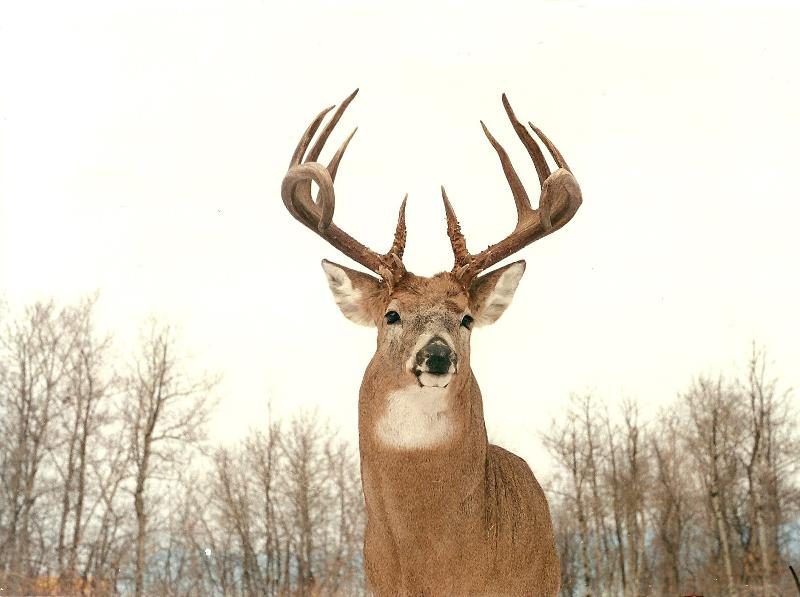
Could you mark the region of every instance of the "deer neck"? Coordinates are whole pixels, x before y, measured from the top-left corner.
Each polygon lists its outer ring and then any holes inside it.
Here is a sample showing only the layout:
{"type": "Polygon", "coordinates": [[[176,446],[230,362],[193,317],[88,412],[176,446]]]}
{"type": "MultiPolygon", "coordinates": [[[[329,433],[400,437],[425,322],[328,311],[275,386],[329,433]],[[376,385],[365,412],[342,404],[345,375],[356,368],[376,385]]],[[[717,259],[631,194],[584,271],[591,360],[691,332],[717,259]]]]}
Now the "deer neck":
{"type": "Polygon", "coordinates": [[[428,529],[438,528],[437,520],[452,520],[469,512],[480,512],[478,501],[483,500],[487,441],[480,390],[472,374],[459,389],[449,388],[438,391],[428,388],[410,387],[381,392],[365,378],[359,401],[359,440],[363,485],[368,515],[378,517],[399,531],[410,520],[417,529],[423,521],[428,529]],[[465,502],[470,502],[470,507],[464,508],[465,502]]]}

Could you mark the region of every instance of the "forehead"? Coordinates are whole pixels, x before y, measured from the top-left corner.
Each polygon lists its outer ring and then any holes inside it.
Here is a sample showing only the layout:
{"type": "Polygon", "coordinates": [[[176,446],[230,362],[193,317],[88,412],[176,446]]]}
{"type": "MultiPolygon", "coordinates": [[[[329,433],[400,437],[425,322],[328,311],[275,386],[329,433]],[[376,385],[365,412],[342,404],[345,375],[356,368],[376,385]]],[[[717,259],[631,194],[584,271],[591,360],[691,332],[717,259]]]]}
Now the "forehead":
{"type": "Polygon", "coordinates": [[[464,289],[450,273],[441,273],[431,277],[417,276],[409,273],[402,278],[389,298],[391,302],[395,302],[402,307],[411,308],[420,308],[443,307],[447,310],[459,314],[466,310],[468,303],[468,296],[464,289]]]}

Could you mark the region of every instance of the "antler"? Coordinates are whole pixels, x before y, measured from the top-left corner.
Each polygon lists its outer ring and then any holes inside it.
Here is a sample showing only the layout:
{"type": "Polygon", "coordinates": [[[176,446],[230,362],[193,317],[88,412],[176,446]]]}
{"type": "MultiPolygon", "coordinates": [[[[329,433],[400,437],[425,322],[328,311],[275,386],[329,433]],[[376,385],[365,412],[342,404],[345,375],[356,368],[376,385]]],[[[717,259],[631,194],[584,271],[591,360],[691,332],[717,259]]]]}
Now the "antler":
{"type": "Polygon", "coordinates": [[[447,220],[447,228],[455,258],[453,272],[461,281],[466,286],[483,270],[497,263],[526,246],[564,226],[575,214],[582,201],[581,192],[577,182],[560,152],[540,130],[529,122],[530,127],[542,141],[556,162],[558,169],[552,173],[539,146],[528,130],[517,119],[504,93],[502,101],[506,112],[518,136],[527,150],[535,166],[541,186],[541,191],[538,208],[532,208],[529,198],[503,147],[496,141],[482,121],[481,125],[489,141],[496,150],[516,204],[518,220],[514,231],[506,238],[475,255],[469,253],[455,213],[442,186],[442,194],[447,220]]]}
{"type": "Polygon", "coordinates": [[[406,272],[402,260],[406,238],[405,209],[407,196],[402,200],[393,244],[387,253],[381,255],[363,245],[333,223],[333,215],[335,207],[334,181],[340,161],[357,128],[347,137],[335,153],[327,168],[316,161],[325,143],[344,112],[357,93],[358,88],[344,100],[320,134],[317,140],[303,160],[312,139],[327,113],[335,107],[326,108],[311,122],[298,143],[281,186],[281,193],[284,204],[293,217],[318,234],[341,252],[382,277],[390,287],[406,272]],[[315,182],[319,188],[316,199],[311,198],[311,181],[315,182]]]}

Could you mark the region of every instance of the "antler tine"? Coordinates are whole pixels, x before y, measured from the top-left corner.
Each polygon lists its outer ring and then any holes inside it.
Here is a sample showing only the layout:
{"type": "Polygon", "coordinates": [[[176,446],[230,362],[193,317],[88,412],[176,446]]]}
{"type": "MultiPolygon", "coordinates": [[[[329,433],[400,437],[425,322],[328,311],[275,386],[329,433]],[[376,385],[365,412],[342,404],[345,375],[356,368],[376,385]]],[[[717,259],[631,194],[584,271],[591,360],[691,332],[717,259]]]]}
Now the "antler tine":
{"type": "Polygon", "coordinates": [[[454,210],[449,200],[444,186],[441,186],[441,192],[446,214],[447,224],[447,233],[451,243],[455,259],[455,267],[459,268],[467,264],[471,256],[467,250],[465,237],[462,232],[454,210]]]}
{"type": "Polygon", "coordinates": [[[516,117],[505,93],[502,93],[502,102],[508,117],[520,140],[522,141],[532,160],[536,169],[540,184],[544,184],[544,182],[550,174],[550,169],[542,152],[535,140],[516,117]]]}
{"type": "Polygon", "coordinates": [[[402,202],[400,207],[396,229],[392,245],[389,251],[381,257],[382,264],[378,272],[387,283],[390,289],[394,286],[395,282],[401,278],[406,272],[402,259],[404,252],[407,234],[405,216],[405,211],[408,195],[406,194],[402,202]]]}
{"type": "Polygon", "coordinates": [[[401,259],[405,246],[406,232],[404,211],[407,200],[402,203],[393,244],[388,253],[380,255],[359,242],[333,223],[335,204],[334,181],[340,161],[355,131],[348,136],[336,151],[327,168],[316,161],[329,137],[342,115],[357,93],[357,88],[341,104],[323,130],[303,161],[303,156],[326,114],[332,110],[333,106],[322,111],[312,122],[302,136],[294,152],[290,166],[282,182],[281,193],[284,204],[293,217],[322,237],[343,253],[382,277],[390,287],[406,272],[401,259]],[[315,201],[311,196],[311,181],[316,183],[319,189],[315,201]]]}
{"type": "Polygon", "coordinates": [[[296,147],[291,159],[290,167],[300,164],[307,148],[310,142],[324,118],[336,105],[332,105],[322,110],[309,125],[303,134],[296,147]]]}
{"type": "Polygon", "coordinates": [[[581,191],[564,158],[551,141],[535,126],[528,124],[545,145],[558,166],[557,170],[551,172],[541,149],[535,139],[517,119],[504,93],[502,101],[509,120],[532,160],[539,178],[541,191],[538,208],[533,209],[527,194],[505,150],[490,133],[485,125],[481,122],[485,134],[497,153],[514,198],[518,217],[517,225],[511,234],[499,242],[474,255],[467,252],[465,240],[443,188],[443,197],[447,218],[448,231],[455,258],[453,272],[466,287],[484,269],[490,267],[526,246],[564,226],[574,216],[582,202],[581,191]]]}
{"type": "Polygon", "coordinates": [[[393,255],[402,260],[405,248],[407,233],[405,216],[405,212],[408,196],[407,192],[401,203],[394,239],[391,247],[387,255],[393,255]]]}
{"type": "MultiPolygon", "coordinates": [[[[326,125],[320,134],[317,140],[309,152],[305,161],[316,161],[320,154],[324,145],[343,114],[358,93],[359,89],[357,88],[344,100],[336,111],[331,119],[326,125]]],[[[344,145],[346,146],[347,142],[344,145]]]]}
{"type": "Polygon", "coordinates": [[[571,172],[571,170],[560,152],[544,133],[530,122],[528,122],[529,125],[536,133],[545,145],[559,167],[571,172]]]}
{"type": "Polygon", "coordinates": [[[481,120],[481,125],[487,138],[496,151],[501,162],[502,168],[512,192],[516,205],[518,217],[518,222],[522,221],[526,213],[531,210],[531,206],[529,198],[520,179],[513,167],[506,151],[496,140],[489,131],[485,124],[481,120]]]}
{"type": "Polygon", "coordinates": [[[339,163],[351,140],[359,128],[356,127],[344,141],[337,150],[328,165],[328,170],[333,181],[335,177],[338,170],[339,163]]]}

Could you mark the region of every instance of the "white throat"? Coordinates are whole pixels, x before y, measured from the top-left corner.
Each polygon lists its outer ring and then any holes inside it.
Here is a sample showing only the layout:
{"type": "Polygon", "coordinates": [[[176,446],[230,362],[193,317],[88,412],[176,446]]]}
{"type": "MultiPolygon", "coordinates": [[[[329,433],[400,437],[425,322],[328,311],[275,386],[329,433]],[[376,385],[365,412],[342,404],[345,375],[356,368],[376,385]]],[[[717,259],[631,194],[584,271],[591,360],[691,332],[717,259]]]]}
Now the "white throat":
{"type": "Polygon", "coordinates": [[[385,412],[377,422],[376,431],[378,439],[389,448],[409,449],[434,447],[446,441],[452,436],[454,428],[449,409],[448,389],[440,387],[421,387],[416,384],[394,392],[388,396],[385,412]]]}

